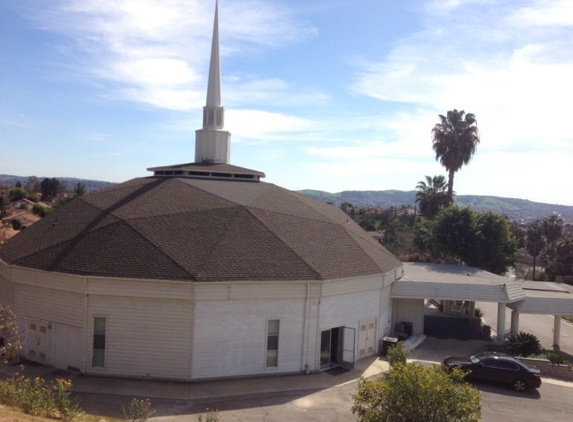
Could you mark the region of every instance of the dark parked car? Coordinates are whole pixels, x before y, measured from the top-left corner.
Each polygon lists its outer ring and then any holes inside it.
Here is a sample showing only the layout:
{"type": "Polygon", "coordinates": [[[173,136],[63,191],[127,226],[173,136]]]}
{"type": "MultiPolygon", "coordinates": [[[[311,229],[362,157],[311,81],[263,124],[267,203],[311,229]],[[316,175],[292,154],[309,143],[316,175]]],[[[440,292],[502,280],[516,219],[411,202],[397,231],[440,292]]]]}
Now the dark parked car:
{"type": "Polygon", "coordinates": [[[524,391],[528,388],[538,388],[541,384],[541,377],[539,369],[525,364],[511,356],[504,354],[493,352],[487,352],[471,356],[450,356],[445,358],[443,362],[448,368],[459,367],[464,370],[470,371],[466,378],[470,379],[490,381],[506,384],[510,386],[515,390],[520,392],[524,391]]]}

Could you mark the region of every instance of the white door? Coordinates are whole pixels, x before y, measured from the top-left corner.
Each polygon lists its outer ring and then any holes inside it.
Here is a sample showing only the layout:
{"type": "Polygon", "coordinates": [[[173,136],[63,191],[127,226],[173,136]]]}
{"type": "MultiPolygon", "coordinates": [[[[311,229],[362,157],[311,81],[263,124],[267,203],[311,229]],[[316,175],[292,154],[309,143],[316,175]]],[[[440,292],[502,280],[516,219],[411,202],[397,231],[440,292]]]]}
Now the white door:
{"type": "Polygon", "coordinates": [[[44,364],[50,364],[50,355],[49,351],[51,350],[49,331],[50,328],[47,322],[38,320],[28,319],[28,331],[26,334],[26,357],[30,360],[44,364]]]}
{"type": "Polygon", "coordinates": [[[81,341],[81,329],[73,327],[57,324],[55,324],[54,342],[55,344],[55,354],[54,358],[55,362],[54,366],[60,369],[69,370],[77,372],[82,372],[81,341]]]}
{"type": "Polygon", "coordinates": [[[376,324],[377,320],[375,318],[373,319],[365,320],[360,322],[359,334],[358,343],[358,357],[359,359],[374,355],[376,352],[376,345],[377,337],[376,324]]]}

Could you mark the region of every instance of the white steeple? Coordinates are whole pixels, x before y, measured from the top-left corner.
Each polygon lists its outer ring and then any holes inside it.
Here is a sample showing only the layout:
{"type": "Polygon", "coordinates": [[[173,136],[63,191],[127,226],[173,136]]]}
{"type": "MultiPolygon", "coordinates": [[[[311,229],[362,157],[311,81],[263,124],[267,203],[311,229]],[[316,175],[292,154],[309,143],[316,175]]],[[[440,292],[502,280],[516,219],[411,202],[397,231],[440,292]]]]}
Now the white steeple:
{"type": "Polygon", "coordinates": [[[230,132],[222,130],[224,125],[224,109],[221,105],[220,71],[219,56],[218,17],[218,0],[216,4],[212,40],[212,44],[206,105],[203,109],[203,128],[196,131],[195,163],[229,163],[230,155],[230,132]]]}

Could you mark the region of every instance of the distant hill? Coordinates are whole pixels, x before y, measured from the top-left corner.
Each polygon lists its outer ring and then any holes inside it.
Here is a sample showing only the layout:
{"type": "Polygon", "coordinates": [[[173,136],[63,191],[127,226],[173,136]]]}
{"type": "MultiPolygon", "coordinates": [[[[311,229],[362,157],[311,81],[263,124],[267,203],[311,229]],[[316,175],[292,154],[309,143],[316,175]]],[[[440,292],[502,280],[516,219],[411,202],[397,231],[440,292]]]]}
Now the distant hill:
{"type": "MultiPolygon", "coordinates": [[[[80,183],[84,184],[86,188],[86,192],[90,192],[102,189],[109,186],[114,185],[114,183],[110,182],[76,178],[68,177],[54,177],[67,185],[68,189],[72,190],[80,183]]],[[[14,186],[19,181],[23,187],[28,181],[28,176],[19,176],[0,174],[0,185],[14,186]]],[[[41,177],[37,176],[40,183],[46,178],[45,176],[41,177]]],[[[47,178],[51,178],[54,176],[50,176],[47,178]]]]}
{"type": "MultiPolygon", "coordinates": [[[[456,203],[462,206],[468,206],[477,211],[485,211],[490,210],[497,213],[506,215],[511,219],[526,222],[542,218],[553,213],[559,213],[566,223],[573,223],[573,206],[540,203],[522,199],[508,198],[490,196],[460,195],[455,197],[456,203]]],[[[335,193],[313,190],[299,190],[298,193],[323,202],[328,202],[338,206],[344,202],[348,202],[355,206],[365,207],[372,206],[387,208],[394,206],[408,205],[415,206],[415,191],[399,191],[395,190],[377,191],[346,191],[335,193]]]]}
{"type": "MultiPolygon", "coordinates": [[[[540,203],[521,199],[490,196],[464,195],[455,196],[455,202],[462,206],[470,205],[475,211],[483,211],[490,210],[497,213],[507,215],[510,219],[527,222],[544,217],[553,213],[558,213],[566,223],[573,223],[573,206],[540,203]]],[[[396,190],[374,191],[345,191],[336,193],[314,190],[299,190],[298,193],[323,202],[331,203],[337,206],[347,201],[355,206],[363,207],[372,206],[386,208],[408,205],[415,206],[415,191],[400,191],[396,190]]],[[[84,184],[87,192],[99,190],[115,184],[110,182],[66,177],[55,177],[60,181],[66,183],[69,189],[73,189],[78,182],[84,184]]],[[[28,180],[28,176],[17,176],[0,174],[0,185],[14,186],[18,180],[24,187],[28,180]]],[[[45,178],[37,176],[40,182],[45,178]]]]}

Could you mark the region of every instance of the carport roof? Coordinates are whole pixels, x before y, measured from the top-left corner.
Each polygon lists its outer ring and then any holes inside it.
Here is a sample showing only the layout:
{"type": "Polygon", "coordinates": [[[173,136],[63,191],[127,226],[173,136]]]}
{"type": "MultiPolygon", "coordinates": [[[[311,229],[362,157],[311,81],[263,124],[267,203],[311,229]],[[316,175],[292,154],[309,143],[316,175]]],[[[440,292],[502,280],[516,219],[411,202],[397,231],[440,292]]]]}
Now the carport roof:
{"type": "Polygon", "coordinates": [[[521,302],[507,305],[512,309],[524,314],[541,314],[564,315],[573,315],[573,287],[562,283],[546,282],[522,281],[524,282],[518,282],[519,286],[523,289],[526,295],[526,300],[521,302]]]}
{"type": "Polygon", "coordinates": [[[392,285],[391,298],[412,299],[463,300],[487,302],[510,303],[521,301],[527,298],[524,291],[516,281],[473,267],[446,264],[424,263],[404,263],[404,276],[392,285]]]}

